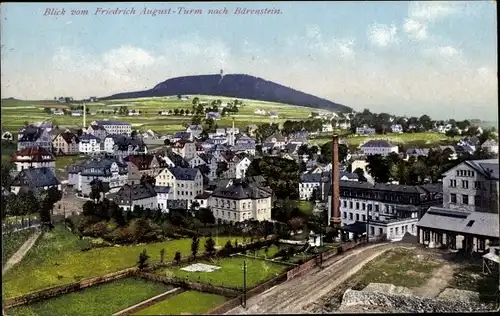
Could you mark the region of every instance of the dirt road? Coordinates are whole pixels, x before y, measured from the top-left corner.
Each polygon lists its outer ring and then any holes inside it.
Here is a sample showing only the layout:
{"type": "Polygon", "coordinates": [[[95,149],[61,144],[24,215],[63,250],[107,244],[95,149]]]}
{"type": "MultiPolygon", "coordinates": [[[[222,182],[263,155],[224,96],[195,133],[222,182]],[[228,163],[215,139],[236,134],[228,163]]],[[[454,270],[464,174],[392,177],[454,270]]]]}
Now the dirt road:
{"type": "Polygon", "coordinates": [[[402,245],[390,244],[378,244],[355,249],[342,255],[336,256],[324,262],[323,269],[315,268],[305,275],[296,278],[278,285],[261,294],[254,297],[247,301],[247,308],[238,307],[225,314],[265,314],[288,313],[307,313],[310,307],[322,297],[360,270],[364,265],[389,249],[399,247],[402,245]]]}

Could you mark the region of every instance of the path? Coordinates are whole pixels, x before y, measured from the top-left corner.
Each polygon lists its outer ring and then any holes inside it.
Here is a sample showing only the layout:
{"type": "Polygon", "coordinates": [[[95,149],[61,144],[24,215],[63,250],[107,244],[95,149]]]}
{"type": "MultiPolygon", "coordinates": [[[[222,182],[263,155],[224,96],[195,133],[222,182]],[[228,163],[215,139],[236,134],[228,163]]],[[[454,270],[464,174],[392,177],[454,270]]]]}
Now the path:
{"type": "Polygon", "coordinates": [[[454,273],[454,267],[449,264],[444,264],[441,268],[435,270],[431,278],[423,285],[419,287],[414,289],[413,291],[415,295],[424,297],[433,298],[437,297],[448,285],[448,283],[452,280],[454,273]]]}
{"type": "Polygon", "coordinates": [[[17,252],[13,254],[11,258],[9,258],[2,271],[2,274],[4,274],[11,268],[16,264],[20,262],[26,254],[31,248],[35,243],[42,233],[41,230],[37,230],[17,251],[17,252]]]}
{"type": "Polygon", "coordinates": [[[335,256],[323,263],[323,269],[315,268],[310,270],[307,274],[285,282],[278,285],[248,300],[246,310],[240,306],[226,313],[227,314],[261,314],[284,313],[306,313],[305,308],[311,306],[323,296],[342,283],[358,271],[367,263],[391,248],[401,247],[401,245],[389,244],[378,244],[357,248],[339,256],[335,256]]]}

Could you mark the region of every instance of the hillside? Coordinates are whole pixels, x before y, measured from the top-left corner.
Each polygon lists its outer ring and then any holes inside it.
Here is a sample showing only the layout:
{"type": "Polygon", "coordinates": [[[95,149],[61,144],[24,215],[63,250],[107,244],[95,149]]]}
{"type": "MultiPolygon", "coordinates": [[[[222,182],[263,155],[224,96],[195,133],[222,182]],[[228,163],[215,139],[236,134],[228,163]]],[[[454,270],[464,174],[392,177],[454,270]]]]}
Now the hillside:
{"type": "Polygon", "coordinates": [[[256,77],[242,74],[231,74],[222,76],[218,75],[201,75],[172,78],[158,84],[152,89],[142,91],[121,93],[107,97],[101,98],[101,100],[122,99],[150,97],[156,97],[178,95],[213,95],[280,103],[301,106],[338,112],[349,112],[353,110],[350,107],[332,102],[279,84],[256,77]]]}

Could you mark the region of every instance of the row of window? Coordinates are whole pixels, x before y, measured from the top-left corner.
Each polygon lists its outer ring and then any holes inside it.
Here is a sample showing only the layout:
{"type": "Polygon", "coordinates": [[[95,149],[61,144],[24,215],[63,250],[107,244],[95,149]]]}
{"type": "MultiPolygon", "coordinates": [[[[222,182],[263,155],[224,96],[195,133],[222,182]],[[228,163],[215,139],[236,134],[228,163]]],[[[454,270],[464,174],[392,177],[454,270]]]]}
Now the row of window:
{"type": "MultiPolygon", "coordinates": [[[[360,191],[344,190],[341,189],[340,196],[346,198],[360,198],[368,200],[380,200],[382,199],[386,201],[398,201],[398,202],[403,200],[403,195],[395,193],[390,194],[382,192],[374,191],[366,191],[358,190],[360,191]]],[[[414,203],[414,198],[409,196],[409,203],[414,203]]]]}
{"type": "Polygon", "coordinates": [[[471,205],[470,204],[470,202],[474,202],[473,203],[472,205],[477,206],[481,206],[482,204],[482,200],[483,200],[481,196],[474,196],[474,199],[472,200],[469,199],[469,195],[463,194],[461,196],[461,200],[458,204],[457,195],[458,194],[452,193],[450,195],[450,203],[455,204],[471,205]]]}
{"type": "MultiPolygon", "coordinates": [[[[462,180],[461,183],[461,187],[464,189],[468,189],[469,187],[469,181],[467,180],[462,180]]],[[[457,186],[457,180],[453,179],[452,178],[449,182],[449,186],[452,188],[456,188],[457,186]]],[[[481,181],[474,181],[474,189],[480,189],[483,187],[481,181]]]]}
{"type": "Polygon", "coordinates": [[[470,170],[456,170],[456,176],[465,177],[473,177],[475,176],[475,172],[470,170]]]}
{"type": "MultiPolygon", "coordinates": [[[[226,211],[226,212],[222,210],[221,213],[221,217],[224,218],[231,219],[232,216],[232,219],[236,220],[237,214],[239,212],[232,212],[226,211]]],[[[244,213],[240,213],[243,220],[252,218],[252,216],[251,212],[248,212],[244,213]]],[[[215,215],[213,215],[217,218],[219,218],[219,210],[215,210],[215,215]]]]}

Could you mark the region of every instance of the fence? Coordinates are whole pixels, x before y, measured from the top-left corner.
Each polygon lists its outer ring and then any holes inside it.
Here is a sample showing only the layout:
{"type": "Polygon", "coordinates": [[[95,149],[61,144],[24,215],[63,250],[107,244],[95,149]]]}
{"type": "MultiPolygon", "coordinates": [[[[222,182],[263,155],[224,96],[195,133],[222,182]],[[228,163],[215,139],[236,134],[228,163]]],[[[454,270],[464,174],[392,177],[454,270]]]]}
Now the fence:
{"type": "Polygon", "coordinates": [[[133,306],[127,308],[112,315],[113,316],[125,316],[132,315],[137,312],[148,307],[153,305],[158,302],[162,301],[174,295],[177,295],[183,292],[184,290],[180,288],[175,288],[173,289],[161,294],[154,297],[141,302],[133,306]]]}
{"type": "MultiPolygon", "coordinates": [[[[41,223],[40,219],[37,217],[32,217],[28,216],[26,217],[22,217],[18,220],[10,222],[4,223],[2,225],[2,234],[12,233],[14,232],[23,230],[31,228],[39,227],[41,223]]],[[[53,215],[51,218],[53,223],[56,223],[64,221],[64,215],[53,215]]]]}
{"type": "Polygon", "coordinates": [[[88,287],[97,285],[134,275],[138,269],[135,268],[130,268],[112,273],[99,277],[84,280],[72,283],[54,287],[34,292],[24,295],[8,299],[5,300],[4,308],[9,308],[21,305],[34,303],[35,302],[64,294],[80,290],[88,287]]]}

